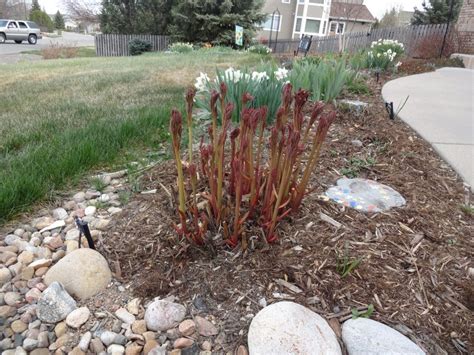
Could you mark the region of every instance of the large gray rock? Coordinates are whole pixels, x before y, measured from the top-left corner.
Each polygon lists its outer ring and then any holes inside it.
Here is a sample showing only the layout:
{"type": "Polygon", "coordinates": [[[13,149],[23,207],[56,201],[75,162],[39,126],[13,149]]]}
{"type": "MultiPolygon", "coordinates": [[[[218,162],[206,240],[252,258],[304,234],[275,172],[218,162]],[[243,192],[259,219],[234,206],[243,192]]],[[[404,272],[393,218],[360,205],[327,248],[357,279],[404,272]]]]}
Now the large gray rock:
{"type": "Polygon", "coordinates": [[[57,282],[53,282],[42,294],[37,305],[37,315],[40,320],[47,323],[56,323],[66,318],[69,313],[76,309],[76,302],[67,292],[61,284],[57,282]]]}
{"type": "Polygon", "coordinates": [[[145,313],[145,319],[148,330],[159,331],[165,331],[172,328],[176,327],[184,318],[186,313],[186,308],[179,304],[167,301],[161,300],[156,300],[149,305],[145,313]]]}
{"type": "Polygon", "coordinates": [[[46,284],[49,285],[53,282],[61,282],[69,293],[81,299],[86,299],[98,293],[106,288],[111,279],[111,272],[106,260],[101,254],[94,250],[87,248],[82,248],[73,251],[57,262],[46,274],[44,278],[46,284]]]}
{"type": "Polygon", "coordinates": [[[357,178],[353,179],[342,178],[337,181],[337,186],[331,187],[326,191],[326,195],[334,201],[347,207],[353,208],[362,212],[379,212],[389,210],[390,208],[403,206],[406,202],[404,198],[396,191],[390,187],[371,180],[357,178]]]}
{"type": "Polygon", "coordinates": [[[364,318],[350,319],[345,322],[342,327],[342,338],[347,349],[349,355],[364,355],[368,354],[373,355],[422,355],[426,353],[409,339],[397,331],[379,322],[364,318]]]}
{"type": "Polygon", "coordinates": [[[341,355],[342,353],[336,335],[327,322],[320,316],[307,308],[296,303],[284,301],[276,303],[266,307],[259,312],[253,319],[250,325],[248,336],[249,355],[295,354],[306,355],[341,355]]]}

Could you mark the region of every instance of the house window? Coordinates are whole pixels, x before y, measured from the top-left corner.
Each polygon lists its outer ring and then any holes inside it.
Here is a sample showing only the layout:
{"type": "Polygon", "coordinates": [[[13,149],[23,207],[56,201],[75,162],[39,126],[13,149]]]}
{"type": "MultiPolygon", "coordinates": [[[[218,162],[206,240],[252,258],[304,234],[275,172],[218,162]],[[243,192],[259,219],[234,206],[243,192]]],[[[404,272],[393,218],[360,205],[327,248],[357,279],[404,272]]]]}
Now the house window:
{"type": "Polygon", "coordinates": [[[324,4],[324,0],[309,0],[309,3],[312,4],[324,4]]]}
{"type": "Polygon", "coordinates": [[[298,0],[299,5],[300,4],[304,4],[305,2],[305,0],[298,0]]]}
{"type": "Polygon", "coordinates": [[[301,19],[301,17],[297,17],[296,19],[295,32],[301,32],[302,17],[301,19]]]}
{"type": "Polygon", "coordinates": [[[282,3],[286,4],[290,4],[291,2],[291,0],[282,0],[282,3]]]}
{"type": "Polygon", "coordinates": [[[272,15],[268,15],[266,20],[262,25],[263,30],[267,31],[271,31],[271,30],[275,31],[280,32],[281,28],[282,16],[280,15],[275,14],[274,16],[272,15]],[[272,18],[273,20],[273,29],[272,26],[272,18]]]}
{"type": "Polygon", "coordinates": [[[343,34],[345,29],[345,22],[336,22],[332,21],[331,23],[330,21],[330,33],[343,34]]]}
{"type": "Polygon", "coordinates": [[[320,25],[321,21],[319,20],[314,20],[308,19],[306,20],[305,31],[307,33],[319,33],[320,25]]]}

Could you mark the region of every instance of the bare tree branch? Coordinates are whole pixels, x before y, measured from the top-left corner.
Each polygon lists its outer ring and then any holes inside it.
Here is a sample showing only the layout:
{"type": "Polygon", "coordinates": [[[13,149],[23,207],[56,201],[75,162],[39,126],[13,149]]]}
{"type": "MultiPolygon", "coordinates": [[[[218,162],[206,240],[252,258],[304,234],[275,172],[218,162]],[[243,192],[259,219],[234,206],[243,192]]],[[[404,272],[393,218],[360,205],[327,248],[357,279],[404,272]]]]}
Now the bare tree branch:
{"type": "Polygon", "coordinates": [[[101,2],[82,0],[62,0],[63,5],[68,16],[71,19],[78,22],[95,23],[99,23],[100,3],[101,2]]]}

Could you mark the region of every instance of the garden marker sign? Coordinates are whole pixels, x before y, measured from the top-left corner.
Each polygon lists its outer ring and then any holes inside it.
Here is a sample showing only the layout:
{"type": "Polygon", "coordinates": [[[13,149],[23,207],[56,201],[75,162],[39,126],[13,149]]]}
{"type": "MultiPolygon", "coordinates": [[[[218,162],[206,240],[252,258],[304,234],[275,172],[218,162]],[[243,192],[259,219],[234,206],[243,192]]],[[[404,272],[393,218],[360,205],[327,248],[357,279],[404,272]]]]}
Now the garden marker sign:
{"type": "Polygon", "coordinates": [[[311,36],[303,35],[299,43],[298,48],[296,52],[296,56],[301,51],[303,52],[305,56],[306,56],[310,49],[312,42],[312,40],[313,36],[311,36]]]}
{"type": "Polygon", "coordinates": [[[236,25],[235,28],[235,44],[239,46],[243,46],[243,27],[236,25]]]}

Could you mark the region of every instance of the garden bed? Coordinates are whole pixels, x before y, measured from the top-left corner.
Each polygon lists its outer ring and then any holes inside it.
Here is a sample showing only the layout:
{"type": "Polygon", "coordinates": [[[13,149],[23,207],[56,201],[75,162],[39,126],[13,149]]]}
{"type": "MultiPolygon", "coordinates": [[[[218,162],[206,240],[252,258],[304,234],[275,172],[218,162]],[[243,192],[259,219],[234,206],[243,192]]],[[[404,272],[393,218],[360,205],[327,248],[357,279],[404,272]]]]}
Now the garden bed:
{"type": "Polygon", "coordinates": [[[363,313],[371,303],[375,309],[371,317],[392,326],[426,349],[428,353],[453,353],[470,349],[473,336],[474,285],[468,275],[474,244],[472,238],[474,217],[461,207],[471,202],[462,182],[449,166],[438,157],[431,147],[403,122],[389,120],[380,93],[383,81],[390,78],[383,76],[378,84],[370,77],[368,83],[373,95],[356,98],[369,103],[369,108],[359,116],[349,110],[340,112],[328,135],[312,185],[314,189],[304,201],[301,209],[280,224],[278,243],[265,245],[263,234],[249,226],[247,237],[250,241],[248,251],[230,250],[219,243],[219,235],[213,235],[215,242],[201,249],[178,241],[173,225],[178,222],[174,199],[169,193],[175,187],[175,167],[172,161],[165,162],[147,172],[141,181],[143,190],[156,189],[156,193],[136,195],[115,219],[113,228],[103,237],[100,249],[107,257],[117,278],[127,283],[134,294],[147,298],[174,296],[194,314],[205,313],[214,317],[221,331],[214,341],[216,350],[232,351],[240,344],[245,344],[248,327],[253,317],[265,305],[285,299],[293,300],[312,309],[328,319],[339,336],[340,323],[351,316],[351,310],[356,308],[363,313]],[[406,206],[386,212],[366,215],[330,202],[322,196],[327,188],[335,184],[343,173],[351,177],[361,177],[379,181],[399,191],[407,201],[406,206]],[[361,258],[360,265],[345,278],[336,271],[337,257],[347,252],[350,258],[361,258]]]}

